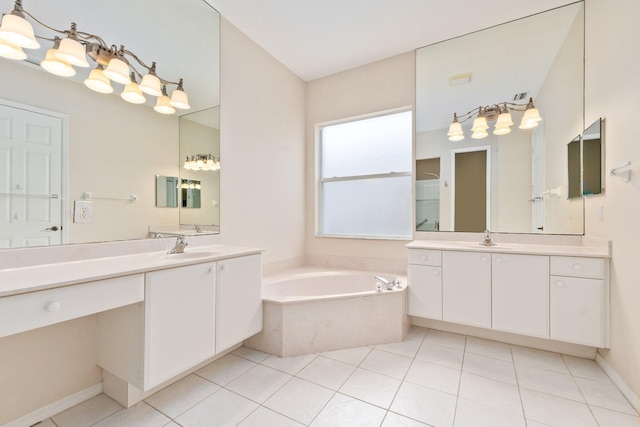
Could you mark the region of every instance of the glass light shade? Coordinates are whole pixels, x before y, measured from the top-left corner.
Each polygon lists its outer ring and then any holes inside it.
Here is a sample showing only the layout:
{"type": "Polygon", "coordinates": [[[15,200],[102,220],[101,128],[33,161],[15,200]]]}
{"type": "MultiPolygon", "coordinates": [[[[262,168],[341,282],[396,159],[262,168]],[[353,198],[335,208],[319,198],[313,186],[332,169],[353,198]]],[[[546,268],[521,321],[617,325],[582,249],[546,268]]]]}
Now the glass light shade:
{"type": "Polygon", "coordinates": [[[514,125],[513,124],[510,113],[509,112],[505,112],[500,114],[497,120],[493,134],[498,135],[503,135],[507,134],[511,132],[510,126],[514,125]]]}
{"type": "Polygon", "coordinates": [[[481,128],[474,131],[471,137],[474,139],[481,139],[487,137],[488,135],[487,131],[484,129],[481,128]]]}
{"type": "Polygon", "coordinates": [[[215,163],[213,159],[212,158],[208,158],[206,164],[209,170],[213,170],[215,167],[215,163]]]}
{"type": "Polygon", "coordinates": [[[542,119],[539,114],[538,108],[530,108],[526,110],[519,127],[521,129],[530,129],[535,128],[542,119]]]}
{"type": "Polygon", "coordinates": [[[189,157],[187,156],[183,166],[183,168],[189,170],[190,168],[190,164],[189,157]]]}
{"type": "Polygon", "coordinates": [[[2,22],[0,26],[0,39],[23,48],[32,49],[40,48],[40,43],[35,38],[33,28],[30,23],[20,16],[12,14],[7,14],[2,17],[2,22]]]}
{"type": "Polygon", "coordinates": [[[59,58],[73,65],[81,67],[89,67],[89,63],[86,59],[86,54],[85,47],[79,42],[73,39],[66,37],[60,41],[60,45],[55,55],[59,58]]]}
{"type": "Polygon", "coordinates": [[[88,78],[84,82],[85,86],[96,92],[101,93],[107,94],[112,93],[114,89],[111,85],[110,80],[103,74],[103,70],[101,68],[97,68],[92,70],[88,78]]]}
{"type": "Polygon", "coordinates": [[[202,168],[204,164],[204,163],[203,159],[199,158],[198,158],[196,162],[196,164],[198,168],[202,168]]]}
{"type": "Polygon", "coordinates": [[[487,124],[487,122],[486,117],[477,117],[474,121],[473,125],[472,130],[475,133],[480,131],[484,131],[490,127],[487,124]]]}
{"type": "Polygon", "coordinates": [[[20,46],[7,42],[3,40],[0,40],[0,56],[8,59],[17,60],[23,60],[27,58],[27,55],[20,46]]]}
{"type": "Polygon", "coordinates": [[[158,97],[162,95],[161,83],[158,77],[152,74],[146,74],[139,85],[140,90],[145,93],[154,96],[158,97]]]}
{"type": "Polygon", "coordinates": [[[162,114],[174,114],[175,112],[175,108],[170,105],[170,99],[167,95],[162,95],[157,98],[157,102],[154,108],[155,111],[162,114]]]}
{"type": "Polygon", "coordinates": [[[451,123],[447,136],[448,136],[450,141],[459,141],[464,139],[464,134],[460,123],[456,121],[456,122],[451,123]]]}
{"type": "Polygon", "coordinates": [[[65,77],[70,77],[75,75],[76,71],[71,64],[61,59],[56,56],[57,49],[53,48],[47,51],[45,59],[42,60],[40,64],[46,71],[55,75],[65,77]]]}
{"type": "Polygon", "coordinates": [[[191,108],[188,101],[188,97],[184,90],[177,89],[172,92],[171,101],[171,105],[176,108],[181,109],[189,109],[191,108]]]}
{"type": "Polygon", "coordinates": [[[137,84],[132,82],[126,85],[125,88],[121,94],[121,98],[130,103],[137,104],[143,104],[146,100],[142,92],[139,88],[137,84]]]}
{"type": "Polygon", "coordinates": [[[113,81],[118,83],[127,85],[127,84],[131,83],[129,67],[127,63],[122,60],[117,58],[112,58],[109,62],[106,69],[104,71],[104,75],[113,81]]]}

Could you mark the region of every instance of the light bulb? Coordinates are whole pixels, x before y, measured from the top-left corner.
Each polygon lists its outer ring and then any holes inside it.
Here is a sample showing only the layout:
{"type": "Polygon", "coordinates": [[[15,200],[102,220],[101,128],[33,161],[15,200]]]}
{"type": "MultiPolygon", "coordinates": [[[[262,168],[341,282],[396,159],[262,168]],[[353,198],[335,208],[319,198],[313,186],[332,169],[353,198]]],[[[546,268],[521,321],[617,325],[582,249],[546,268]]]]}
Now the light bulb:
{"type": "Polygon", "coordinates": [[[111,85],[109,79],[103,74],[103,70],[102,66],[99,66],[93,70],[92,70],[89,76],[84,82],[85,86],[96,92],[106,94],[112,93],[114,89],[111,85]]]}
{"type": "Polygon", "coordinates": [[[112,58],[109,62],[106,69],[104,71],[104,75],[113,81],[122,84],[130,84],[131,80],[129,76],[129,67],[127,63],[121,59],[117,58],[112,58]]]}
{"type": "Polygon", "coordinates": [[[76,75],[76,71],[71,64],[59,58],[56,54],[59,43],[59,39],[54,43],[54,47],[48,50],[45,58],[39,64],[48,72],[58,76],[66,77],[70,77],[76,75]]]}
{"type": "Polygon", "coordinates": [[[0,27],[0,39],[23,48],[32,49],[36,49],[40,48],[40,43],[35,38],[32,25],[22,16],[22,12],[16,9],[12,13],[4,15],[0,27]]]}
{"type": "Polygon", "coordinates": [[[23,60],[27,58],[27,55],[20,46],[10,43],[4,40],[0,40],[0,56],[8,59],[17,60],[23,60]]]}

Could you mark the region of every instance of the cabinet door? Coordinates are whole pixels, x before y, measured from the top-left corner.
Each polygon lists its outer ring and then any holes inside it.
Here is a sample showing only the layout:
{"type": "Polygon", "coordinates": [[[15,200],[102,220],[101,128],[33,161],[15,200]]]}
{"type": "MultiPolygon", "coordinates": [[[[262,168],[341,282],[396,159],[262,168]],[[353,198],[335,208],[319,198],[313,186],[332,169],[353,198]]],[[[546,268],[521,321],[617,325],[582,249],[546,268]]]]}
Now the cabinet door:
{"type": "Polygon", "coordinates": [[[503,331],[545,338],[549,338],[549,257],[545,256],[502,254],[492,254],[492,328],[503,331]]]}
{"type": "Polygon", "coordinates": [[[605,319],[605,309],[604,305],[605,297],[605,280],[555,276],[551,276],[550,285],[550,335],[551,339],[566,341],[598,347],[605,347],[604,337],[605,319]]]}
{"type": "Polygon", "coordinates": [[[262,327],[261,269],[261,258],[259,254],[243,257],[219,261],[218,268],[216,322],[216,352],[218,353],[261,331],[262,327]]]}
{"type": "Polygon", "coordinates": [[[408,314],[414,316],[442,320],[442,268],[434,266],[413,265],[409,265],[408,270],[408,314]]]}
{"type": "Polygon", "coordinates": [[[488,253],[444,251],[443,256],[443,320],[487,328],[491,328],[491,257],[488,253]]]}
{"type": "Polygon", "coordinates": [[[146,273],[145,298],[145,345],[144,366],[145,390],[153,387],[214,355],[214,326],[216,262],[195,265],[146,273]]]}

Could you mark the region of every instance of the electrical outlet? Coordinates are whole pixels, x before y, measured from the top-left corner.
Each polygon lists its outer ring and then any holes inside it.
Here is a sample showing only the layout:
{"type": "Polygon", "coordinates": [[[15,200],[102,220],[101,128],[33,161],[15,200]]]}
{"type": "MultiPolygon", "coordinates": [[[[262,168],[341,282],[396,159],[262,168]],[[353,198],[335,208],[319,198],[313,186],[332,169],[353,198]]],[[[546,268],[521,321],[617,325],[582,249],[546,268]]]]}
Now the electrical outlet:
{"type": "Polygon", "coordinates": [[[74,215],[73,219],[74,223],[79,223],[83,224],[88,223],[92,223],[93,217],[93,201],[78,200],[74,202],[74,215]]]}

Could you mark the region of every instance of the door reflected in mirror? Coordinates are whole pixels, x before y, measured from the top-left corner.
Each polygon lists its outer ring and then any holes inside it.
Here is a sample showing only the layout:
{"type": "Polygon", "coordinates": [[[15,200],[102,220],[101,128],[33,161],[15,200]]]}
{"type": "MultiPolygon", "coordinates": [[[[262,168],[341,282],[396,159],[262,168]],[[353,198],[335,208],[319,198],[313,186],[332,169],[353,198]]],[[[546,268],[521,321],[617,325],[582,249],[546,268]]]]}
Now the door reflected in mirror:
{"type": "Polygon", "coordinates": [[[172,177],[156,175],[156,207],[178,207],[178,188],[180,187],[180,183],[178,177],[172,177]]]}
{"type": "Polygon", "coordinates": [[[584,130],[582,138],[583,168],[583,178],[582,191],[585,196],[601,194],[603,190],[603,165],[602,159],[603,147],[602,129],[603,120],[599,119],[584,130]]]}
{"type": "MultiPolygon", "coordinates": [[[[583,130],[584,3],[578,2],[566,6],[418,49],[416,59],[416,231],[482,231],[487,228],[494,232],[566,234],[584,234],[582,198],[568,199],[567,176],[567,142],[583,130]],[[472,184],[484,183],[484,179],[460,181],[456,176],[460,168],[455,168],[456,152],[477,150],[487,146],[486,179],[486,193],[472,188],[472,184]],[[421,161],[440,158],[438,186],[439,202],[427,201],[426,190],[426,179],[419,172],[421,161]],[[477,221],[472,225],[461,225],[456,214],[482,205],[487,218],[477,213],[470,216],[477,221]],[[531,97],[542,118],[529,126],[524,111],[531,97]],[[471,129],[477,114],[464,114],[475,110],[480,113],[479,105],[488,123],[479,123],[471,129]],[[511,111],[511,120],[499,120],[505,103],[511,111]],[[458,124],[450,129],[455,113],[459,116],[458,124]],[[438,209],[438,213],[428,212],[427,204],[438,209]]],[[[472,171],[478,170],[478,166],[468,166],[472,171]]]]}
{"type": "Polygon", "coordinates": [[[201,208],[201,191],[202,189],[201,182],[197,180],[183,179],[181,181],[181,192],[182,208],[201,208]]]}

